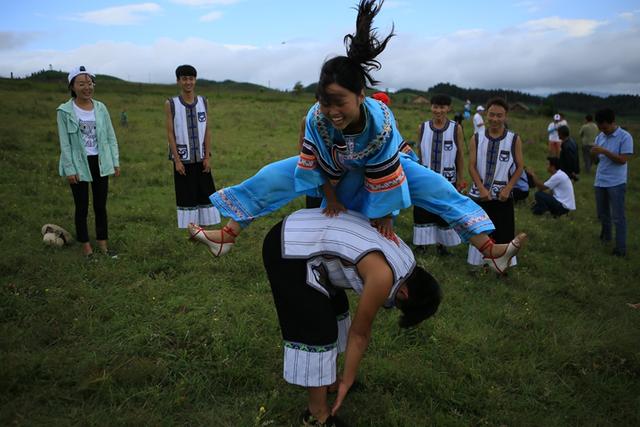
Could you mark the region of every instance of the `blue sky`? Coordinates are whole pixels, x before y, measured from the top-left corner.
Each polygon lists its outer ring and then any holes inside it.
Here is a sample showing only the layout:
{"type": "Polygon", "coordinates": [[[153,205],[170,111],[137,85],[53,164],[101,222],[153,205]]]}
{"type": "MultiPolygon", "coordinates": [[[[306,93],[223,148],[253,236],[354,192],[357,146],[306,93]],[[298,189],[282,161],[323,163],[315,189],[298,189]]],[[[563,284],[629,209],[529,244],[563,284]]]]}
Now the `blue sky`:
{"type": "MultiPolygon", "coordinates": [[[[171,82],[176,64],[191,63],[198,68],[200,77],[217,80],[229,79],[252,82],[282,89],[290,88],[298,81],[308,84],[315,81],[322,62],[328,57],[344,53],[342,38],[355,27],[355,0],[325,0],[320,2],[284,0],[178,0],[156,1],[27,1],[4,3],[0,20],[0,76],[23,76],[47,67],[66,70],[81,63],[98,73],[110,74],[132,81],[171,82]]],[[[465,87],[506,88],[538,93],[572,90],[640,94],[640,2],[633,0],[594,1],[562,0],[471,1],[387,0],[376,20],[380,33],[386,33],[394,23],[397,35],[379,58],[384,68],[375,74],[384,87],[395,89],[406,87],[425,89],[436,83],[446,81],[465,87]]]]}

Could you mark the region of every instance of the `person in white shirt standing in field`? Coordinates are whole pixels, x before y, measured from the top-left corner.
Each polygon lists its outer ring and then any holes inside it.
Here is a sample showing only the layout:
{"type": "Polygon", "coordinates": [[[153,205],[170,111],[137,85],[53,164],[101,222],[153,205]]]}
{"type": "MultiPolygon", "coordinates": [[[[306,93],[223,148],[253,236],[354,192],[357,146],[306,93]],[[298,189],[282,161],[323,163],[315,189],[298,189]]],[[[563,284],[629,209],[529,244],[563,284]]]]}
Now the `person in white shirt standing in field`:
{"type": "Polygon", "coordinates": [[[484,123],[483,116],[485,109],[482,105],[478,105],[476,109],[476,112],[473,117],[474,133],[475,134],[480,133],[484,133],[485,131],[485,127],[484,123]]]}

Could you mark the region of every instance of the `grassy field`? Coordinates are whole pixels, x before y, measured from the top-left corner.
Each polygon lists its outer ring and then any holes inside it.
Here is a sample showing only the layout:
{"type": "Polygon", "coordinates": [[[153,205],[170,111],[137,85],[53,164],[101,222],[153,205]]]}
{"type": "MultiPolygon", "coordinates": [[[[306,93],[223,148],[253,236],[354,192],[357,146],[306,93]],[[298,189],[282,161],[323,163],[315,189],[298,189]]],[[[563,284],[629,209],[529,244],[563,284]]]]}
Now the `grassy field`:
{"type": "MultiPolygon", "coordinates": [[[[285,214],[303,206],[302,199],[249,227],[228,258],[214,259],[177,229],[171,165],[167,160],[162,108],[164,100],[176,92],[172,86],[98,82],[96,98],[106,103],[112,115],[121,150],[122,176],[110,181],[109,212],[111,245],[121,253],[118,260],[102,258],[89,264],[80,255],[79,245],[58,249],[42,246],[40,226],[51,221],[73,231],[73,204],[69,187],[57,174],[59,150],[54,108],[68,98],[64,85],[0,80],[0,230],[0,425],[100,425],[293,426],[307,401],[303,391],[282,381],[282,348],[276,316],[260,257],[261,241],[267,230],[285,214]],[[129,112],[129,128],[118,127],[118,116],[123,107],[129,112]]],[[[354,426],[458,426],[462,425],[557,426],[640,425],[640,312],[626,307],[625,302],[640,302],[639,165],[632,160],[627,195],[628,259],[611,257],[611,248],[600,245],[592,189],[593,175],[583,175],[576,185],[578,210],[561,219],[533,217],[526,204],[516,208],[517,228],[530,234],[530,243],[507,278],[471,273],[466,263],[466,247],[455,248],[453,257],[439,258],[431,252],[418,256],[418,263],[432,272],[444,286],[445,298],[438,315],[415,330],[400,331],[394,311],[380,313],[359,377],[363,387],[349,395],[340,416],[354,426]]],[[[313,101],[309,95],[235,92],[202,89],[200,93],[209,97],[213,132],[213,169],[217,188],[237,183],[268,162],[296,153],[298,122],[313,101]]],[[[547,117],[513,115],[508,124],[523,136],[525,161],[545,178],[547,117]]],[[[415,139],[416,128],[429,112],[414,106],[393,106],[405,138],[415,139]]],[[[408,210],[399,217],[398,232],[406,240],[411,240],[412,214],[408,210]]],[[[640,120],[621,117],[618,121],[640,141],[640,120]]],[[[577,131],[583,113],[567,112],[573,131],[577,131]]],[[[471,134],[471,123],[465,122],[465,134],[471,134]]]]}

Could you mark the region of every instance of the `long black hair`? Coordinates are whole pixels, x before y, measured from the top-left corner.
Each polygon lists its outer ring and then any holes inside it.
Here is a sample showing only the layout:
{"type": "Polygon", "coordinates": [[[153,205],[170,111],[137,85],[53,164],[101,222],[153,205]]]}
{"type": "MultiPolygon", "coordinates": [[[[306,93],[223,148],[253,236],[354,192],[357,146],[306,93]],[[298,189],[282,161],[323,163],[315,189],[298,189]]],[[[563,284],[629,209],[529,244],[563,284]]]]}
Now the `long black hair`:
{"type": "Polygon", "coordinates": [[[321,103],[327,99],[326,92],[326,86],[335,83],[359,95],[363,89],[372,87],[378,83],[370,74],[372,70],[380,70],[381,64],[375,58],[385,49],[388,42],[394,35],[392,25],[392,30],[384,39],[380,40],[375,28],[372,28],[373,20],[380,10],[385,0],[361,0],[357,7],[358,13],[356,23],[356,34],[347,34],[344,38],[344,42],[347,52],[346,56],[337,56],[326,61],[322,67],[316,92],[316,97],[321,103]]]}

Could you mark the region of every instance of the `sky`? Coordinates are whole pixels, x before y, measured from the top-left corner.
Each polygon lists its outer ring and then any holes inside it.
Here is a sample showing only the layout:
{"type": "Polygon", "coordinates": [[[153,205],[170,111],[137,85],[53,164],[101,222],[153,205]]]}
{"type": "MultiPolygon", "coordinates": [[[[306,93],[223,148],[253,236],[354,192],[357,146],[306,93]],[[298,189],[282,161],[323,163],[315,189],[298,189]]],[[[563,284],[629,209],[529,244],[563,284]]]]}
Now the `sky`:
{"type": "MultiPolygon", "coordinates": [[[[299,81],[306,85],[316,82],[324,60],[345,53],[343,37],[355,30],[356,0],[203,0],[125,1],[24,0],[2,2],[0,9],[0,77],[24,77],[41,69],[67,70],[82,64],[94,73],[111,75],[134,82],[174,83],[176,65],[187,63],[196,66],[199,78],[249,82],[283,90],[290,89],[299,81]]],[[[374,23],[380,34],[385,36],[393,27],[396,35],[378,58],[383,67],[374,74],[381,87],[395,90],[406,88],[425,90],[437,83],[446,82],[467,88],[501,88],[540,94],[570,91],[604,94],[640,94],[640,0],[480,0],[474,1],[386,0],[374,23]]]]}

